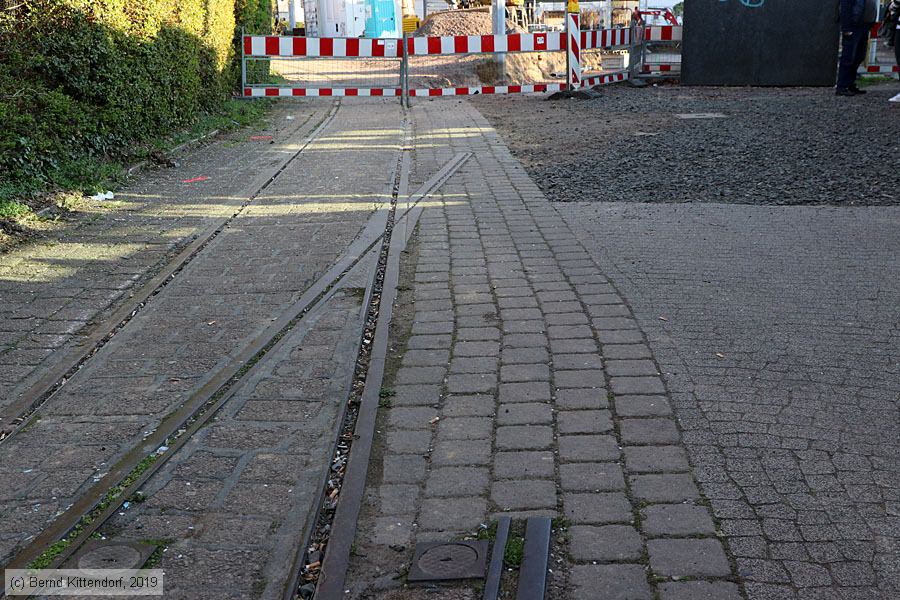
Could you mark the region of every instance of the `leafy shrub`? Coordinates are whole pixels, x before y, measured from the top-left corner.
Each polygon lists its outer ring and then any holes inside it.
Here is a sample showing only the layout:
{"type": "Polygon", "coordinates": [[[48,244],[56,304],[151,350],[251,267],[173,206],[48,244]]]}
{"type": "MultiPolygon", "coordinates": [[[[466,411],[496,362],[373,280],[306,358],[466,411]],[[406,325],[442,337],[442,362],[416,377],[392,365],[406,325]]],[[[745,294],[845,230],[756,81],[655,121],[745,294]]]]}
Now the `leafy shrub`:
{"type": "Polygon", "coordinates": [[[234,62],[237,26],[264,33],[271,29],[272,0],[41,0],[24,0],[0,5],[0,129],[0,186],[44,188],[66,179],[87,162],[122,159],[132,144],[157,139],[192,123],[199,114],[218,112],[236,82],[234,62]]]}

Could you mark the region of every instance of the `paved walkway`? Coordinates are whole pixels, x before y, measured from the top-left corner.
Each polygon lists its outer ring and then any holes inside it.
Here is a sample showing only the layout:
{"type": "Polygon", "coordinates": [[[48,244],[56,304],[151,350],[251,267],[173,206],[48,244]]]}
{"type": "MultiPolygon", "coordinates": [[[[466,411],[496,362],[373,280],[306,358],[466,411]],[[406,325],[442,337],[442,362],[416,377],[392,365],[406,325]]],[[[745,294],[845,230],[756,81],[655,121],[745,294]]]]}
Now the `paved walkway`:
{"type": "MultiPolygon", "coordinates": [[[[5,483],[0,492],[0,564],[6,560],[77,497],[98,481],[117,462],[208,381],[245,346],[280,316],[344,251],[361,230],[378,204],[387,201],[400,143],[399,108],[393,103],[382,112],[370,104],[345,103],[320,137],[159,294],[52,397],[26,429],[0,445],[0,477],[5,483]],[[381,126],[385,117],[391,119],[391,129],[381,126]]],[[[292,435],[291,427],[272,423],[249,423],[246,432],[225,434],[212,447],[252,450],[248,446],[287,449],[269,438],[292,435]]],[[[312,398],[325,392],[320,381],[309,382],[305,366],[284,370],[284,377],[294,376],[287,388],[275,386],[257,398],[291,400],[296,393],[312,398]]],[[[260,409],[277,421],[278,405],[260,409]]],[[[282,150],[294,153],[302,140],[296,139],[282,150]]],[[[304,113],[303,103],[297,109],[298,117],[304,113]]]]}
{"type": "Polygon", "coordinates": [[[867,599],[900,597],[900,286],[900,208],[793,208],[714,205],[629,205],[606,203],[557,206],[629,302],[666,377],[696,476],[731,549],[751,599],[867,599]]]}
{"type": "Polygon", "coordinates": [[[555,538],[550,595],[554,598],[667,599],[707,597],[726,600],[740,597],[731,564],[690,469],[662,377],[630,310],[583,246],[480,115],[468,103],[418,102],[414,106],[416,176],[420,181],[459,150],[475,154],[441,190],[439,205],[423,211],[407,271],[392,342],[398,352],[380,420],[377,457],[370,466],[368,495],[351,576],[351,597],[406,597],[391,595],[415,542],[450,538],[478,531],[479,526],[500,515],[561,517],[555,538]]]}
{"type": "Polygon", "coordinates": [[[65,351],[76,347],[95,324],[128,299],[128,295],[149,279],[195,237],[233,215],[247,198],[264,184],[289,157],[303,140],[328,113],[330,103],[317,103],[290,110],[286,104],[276,107],[267,124],[256,131],[239,130],[212,144],[204,144],[179,158],[179,167],[147,171],[112,201],[91,208],[76,228],[53,240],[25,245],[0,256],[0,391],[0,410],[14,401],[65,351]],[[273,136],[273,142],[248,140],[253,133],[273,136]],[[182,182],[202,176],[208,180],[191,183],[182,182]]]}

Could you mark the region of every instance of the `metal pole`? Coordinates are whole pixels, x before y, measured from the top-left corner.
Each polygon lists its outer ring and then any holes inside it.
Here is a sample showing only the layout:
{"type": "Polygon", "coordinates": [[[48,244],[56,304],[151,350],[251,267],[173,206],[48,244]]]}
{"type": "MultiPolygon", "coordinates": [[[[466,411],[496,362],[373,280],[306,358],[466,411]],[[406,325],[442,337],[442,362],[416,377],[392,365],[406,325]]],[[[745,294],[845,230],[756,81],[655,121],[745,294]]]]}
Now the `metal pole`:
{"type": "Polygon", "coordinates": [[[408,71],[409,67],[408,46],[408,33],[404,31],[401,42],[403,45],[401,51],[401,106],[410,107],[409,94],[408,71]]]}
{"type": "MultiPolygon", "coordinates": [[[[506,35],[506,29],[505,0],[493,0],[491,8],[492,14],[492,31],[493,35],[506,35]]],[[[498,72],[498,77],[501,81],[505,79],[505,54],[498,52],[495,56],[498,72]]]]}
{"type": "Polygon", "coordinates": [[[245,34],[243,26],[241,29],[241,44],[240,42],[242,56],[241,60],[242,80],[242,84],[241,95],[244,96],[247,85],[247,74],[246,61],[245,42],[244,38],[245,34]]]}

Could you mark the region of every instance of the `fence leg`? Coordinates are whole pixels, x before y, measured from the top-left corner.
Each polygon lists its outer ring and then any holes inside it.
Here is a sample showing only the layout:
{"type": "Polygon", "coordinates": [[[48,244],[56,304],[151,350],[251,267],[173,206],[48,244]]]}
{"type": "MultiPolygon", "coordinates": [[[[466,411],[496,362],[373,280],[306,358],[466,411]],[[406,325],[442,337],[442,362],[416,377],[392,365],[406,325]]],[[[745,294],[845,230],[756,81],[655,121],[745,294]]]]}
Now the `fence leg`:
{"type": "Polygon", "coordinates": [[[643,75],[646,62],[647,44],[647,28],[644,23],[640,22],[639,25],[641,42],[640,43],[640,74],[643,75]]]}
{"type": "Polygon", "coordinates": [[[569,0],[567,8],[567,18],[566,22],[567,40],[567,88],[572,91],[580,88],[581,78],[580,49],[581,35],[579,22],[580,20],[580,14],[579,5],[577,0],[569,0]]]}

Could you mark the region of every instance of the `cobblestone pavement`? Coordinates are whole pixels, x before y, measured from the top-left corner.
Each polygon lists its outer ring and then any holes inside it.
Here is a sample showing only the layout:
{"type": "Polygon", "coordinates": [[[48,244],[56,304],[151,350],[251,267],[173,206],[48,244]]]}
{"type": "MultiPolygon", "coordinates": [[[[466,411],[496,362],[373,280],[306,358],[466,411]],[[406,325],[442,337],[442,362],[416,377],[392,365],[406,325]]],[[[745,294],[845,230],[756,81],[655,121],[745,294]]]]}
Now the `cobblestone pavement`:
{"type": "Polygon", "coordinates": [[[549,596],[562,599],[741,598],[732,564],[691,471],[663,381],[648,346],[629,309],[559,215],[485,121],[467,102],[416,102],[412,112],[415,125],[415,179],[421,180],[460,150],[475,154],[442,188],[435,206],[424,210],[401,288],[392,338],[394,357],[386,384],[368,486],[348,587],[353,598],[413,598],[398,586],[416,542],[457,537],[504,513],[519,518],[537,515],[558,516],[549,596]]]}
{"type": "Polygon", "coordinates": [[[883,599],[900,597],[900,311],[900,210],[893,208],[786,208],[710,205],[578,204],[556,206],[631,306],[666,380],[695,474],[734,555],[749,599],[883,599]]]}
{"type": "MultiPolygon", "coordinates": [[[[0,445],[0,556],[1,563],[104,474],[106,470],[205,383],[251,339],[260,334],[326,270],[356,236],[380,201],[384,202],[401,139],[398,107],[392,103],[379,112],[377,103],[345,102],[322,134],[261,196],[248,206],[229,226],[43,406],[38,416],[25,430],[0,445]],[[391,127],[382,126],[387,117],[391,127]]],[[[265,425],[244,444],[268,447],[266,436],[287,433],[288,427],[265,425]]],[[[286,372],[304,396],[324,391],[305,387],[307,372],[286,372]]],[[[211,446],[241,448],[241,441],[223,426],[221,438],[211,446]]],[[[275,416],[279,407],[256,407],[275,416]]],[[[233,493],[247,493],[238,485],[233,493]]]]}
{"type": "Polygon", "coordinates": [[[165,571],[165,596],[170,599],[283,598],[286,586],[292,580],[293,554],[314,519],[342,412],[347,399],[363,323],[362,298],[376,256],[372,252],[329,303],[304,319],[303,326],[292,331],[252,372],[210,425],[200,430],[141,490],[141,503],[132,503],[100,531],[111,540],[166,541],[157,567],[165,571]]]}
{"type": "Polygon", "coordinates": [[[152,276],[185,245],[203,231],[235,213],[244,201],[269,179],[328,112],[329,103],[277,104],[265,126],[251,133],[273,135],[274,143],[249,141],[250,132],[244,129],[178,157],[179,167],[146,172],[109,202],[90,206],[74,231],[66,231],[58,238],[24,245],[0,256],[0,410],[16,399],[65,349],[76,347],[92,325],[128,299],[129,294],[152,276]],[[209,177],[206,181],[191,183],[182,182],[200,176],[209,177]]]}

